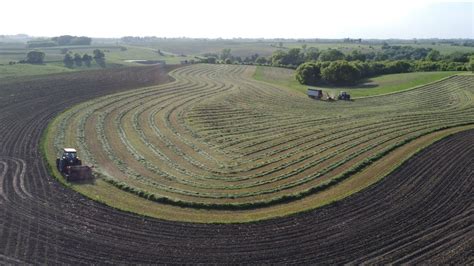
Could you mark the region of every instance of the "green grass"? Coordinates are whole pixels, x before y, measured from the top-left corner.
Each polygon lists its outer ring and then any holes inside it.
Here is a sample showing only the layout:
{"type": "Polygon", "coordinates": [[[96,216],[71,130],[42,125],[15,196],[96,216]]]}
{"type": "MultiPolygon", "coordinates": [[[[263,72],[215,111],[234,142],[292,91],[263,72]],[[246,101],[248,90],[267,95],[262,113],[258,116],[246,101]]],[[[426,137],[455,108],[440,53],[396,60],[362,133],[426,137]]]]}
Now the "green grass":
{"type": "Polygon", "coordinates": [[[331,86],[327,85],[313,86],[302,85],[294,78],[294,70],[288,69],[270,67],[258,66],[253,77],[257,80],[288,88],[306,94],[307,88],[310,87],[322,89],[324,92],[328,92],[331,94],[337,94],[339,91],[344,90],[351,94],[351,97],[355,98],[373,96],[397,92],[402,91],[439,80],[462,72],[451,71],[441,72],[419,72],[395,74],[383,75],[368,79],[359,84],[352,86],[331,86]]]}
{"type": "Polygon", "coordinates": [[[54,73],[69,72],[74,70],[72,70],[62,66],[58,66],[53,64],[40,65],[20,64],[16,64],[13,65],[0,66],[0,79],[11,78],[16,78],[25,76],[38,75],[50,74],[54,73]]]}
{"type": "Polygon", "coordinates": [[[350,87],[338,87],[334,88],[328,87],[322,87],[328,90],[331,90],[336,93],[343,89],[347,89],[353,98],[373,96],[397,92],[403,91],[412,88],[425,84],[440,80],[447,77],[457,74],[462,72],[448,71],[446,72],[421,72],[407,73],[383,75],[369,79],[362,84],[350,87]]]}
{"type": "Polygon", "coordinates": [[[282,68],[270,67],[262,66],[258,66],[254,74],[253,78],[257,80],[292,89],[299,92],[306,94],[306,89],[307,91],[308,86],[300,84],[295,78],[294,74],[294,70],[282,68]]]}

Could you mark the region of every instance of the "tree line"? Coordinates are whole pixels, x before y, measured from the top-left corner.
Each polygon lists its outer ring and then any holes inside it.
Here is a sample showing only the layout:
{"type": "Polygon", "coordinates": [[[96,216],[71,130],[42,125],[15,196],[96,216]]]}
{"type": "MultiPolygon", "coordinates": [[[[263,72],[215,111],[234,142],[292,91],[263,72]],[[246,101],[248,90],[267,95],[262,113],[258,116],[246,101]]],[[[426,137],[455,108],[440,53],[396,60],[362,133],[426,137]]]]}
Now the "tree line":
{"type": "Polygon", "coordinates": [[[279,50],[273,53],[270,59],[271,65],[296,68],[302,63],[310,61],[322,61],[320,62],[343,60],[349,61],[372,62],[405,60],[411,62],[417,61],[451,63],[467,63],[469,59],[474,53],[465,53],[457,51],[447,55],[443,55],[437,50],[429,48],[414,48],[410,46],[390,46],[386,44],[382,46],[380,51],[363,52],[359,50],[352,50],[350,53],[346,54],[337,49],[328,49],[320,51],[319,49],[312,47],[307,49],[293,48],[287,51],[279,50]]]}
{"type": "Polygon", "coordinates": [[[79,36],[63,35],[61,36],[55,37],[48,39],[38,39],[30,41],[27,42],[28,49],[29,48],[52,47],[59,46],[64,46],[69,45],[73,46],[78,45],[90,45],[92,41],[92,38],[84,36],[79,36]]]}
{"type": "Polygon", "coordinates": [[[296,79],[302,84],[311,85],[315,85],[321,82],[338,85],[353,85],[363,79],[380,75],[388,74],[429,71],[462,71],[469,70],[474,71],[474,56],[471,56],[469,63],[448,62],[412,61],[406,61],[402,60],[373,62],[351,61],[344,60],[317,62],[319,61],[312,61],[301,64],[296,70],[296,79]]]}
{"type": "MultiPolygon", "coordinates": [[[[96,48],[93,52],[93,56],[89,55],[86,53],[82,55],[78,53],[74,53],[74,54],[70,51],[66,51],[63,60],[64,65],[69,68],[73,68],[74,66],[81,67],[84,65],[87,67],[91,67],[91,64],[93,60],[100,66],[104,68],[106,67],[105,52],[96,48]]],[[[20,61],[17,63],[24,64],[26,63],[31,64],[44,64],[45,53],[41,51],[34,50],[27,53],[26,59],[20,61]]],[[[11,65],[16,64],[16,62],[12,61],[8,63],[11,65]]]]}
{"type": "Polygon", "coordinates": [[[87,67],[91,67],[91,63],[93,59],[100,66],[104,68],[106,67],[105,57],[105,53],[99,49],[95,49],[93,52],[93,56],[86,54],[81,55],[77,53],[76,52],[73,56],[72,52],[67,52],[64,57],[63,60],[64,65],[69,68],[73,68],[74,66],[81,67],[84,65],[87,67]]]}
{"type": "Polygon", "coordinates": [[[205,54],[206,58],[202,62],[209,63],[227,63],[268,65],[296,69],[296,77],[300,83],[311,85],[322,81],[331,84],[339,84],[350,85],[358,82],[362,79],[379,75],[424,71],[461,71],[474,70],[474,53],[454,52],[443,56],[438,50],[408,46],[390,45],[384,43],[379,51],[369,51],[353,50],[346,54],[337,49],[330,49],[320,50],[314,47],[308,47],[304,43],[301,48],[293,48],[286,50],[277,50],[269,57],[262,57],[257,54],[247,57],[243,60],[239,57],[232,56],[230,49],[223,49],[221,54],[205,54]]]}

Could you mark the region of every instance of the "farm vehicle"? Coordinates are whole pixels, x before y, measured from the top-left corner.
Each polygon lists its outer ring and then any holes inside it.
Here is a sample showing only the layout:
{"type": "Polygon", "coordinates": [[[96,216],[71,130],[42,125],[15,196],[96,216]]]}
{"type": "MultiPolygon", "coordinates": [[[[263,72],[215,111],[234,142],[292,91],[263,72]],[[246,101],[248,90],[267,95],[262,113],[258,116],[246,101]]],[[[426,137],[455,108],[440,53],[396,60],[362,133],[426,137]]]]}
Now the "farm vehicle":
{"type": "Polygon", "coordinates": [[[92,167],[88,166],[82,165],[82,161],[80,159],[77,155],[77,151],[72,148],[63,148],[61,157],[56,159],[56,165],[59,172],[65,177],[67,181],[81,181],[90,180],[94,178],[92,174],[92,167]]]}

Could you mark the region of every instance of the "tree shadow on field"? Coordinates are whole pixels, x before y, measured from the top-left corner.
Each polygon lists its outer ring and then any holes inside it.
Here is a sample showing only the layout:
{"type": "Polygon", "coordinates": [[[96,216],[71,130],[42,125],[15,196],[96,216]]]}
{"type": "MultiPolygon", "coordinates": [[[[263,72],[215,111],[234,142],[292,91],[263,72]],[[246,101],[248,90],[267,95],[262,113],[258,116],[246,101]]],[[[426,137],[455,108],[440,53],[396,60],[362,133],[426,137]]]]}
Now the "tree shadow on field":
{"type": "Polygon", "coordinates": [[[336,85],[325,83],[317,84],[316,86],[323,88],[330,89],[342,89],[340,88],[349,89],[367,89],[379,87],[379,84],[375,83],[374,82],[372,79],[364,79],[354,85],[336,85]]]}

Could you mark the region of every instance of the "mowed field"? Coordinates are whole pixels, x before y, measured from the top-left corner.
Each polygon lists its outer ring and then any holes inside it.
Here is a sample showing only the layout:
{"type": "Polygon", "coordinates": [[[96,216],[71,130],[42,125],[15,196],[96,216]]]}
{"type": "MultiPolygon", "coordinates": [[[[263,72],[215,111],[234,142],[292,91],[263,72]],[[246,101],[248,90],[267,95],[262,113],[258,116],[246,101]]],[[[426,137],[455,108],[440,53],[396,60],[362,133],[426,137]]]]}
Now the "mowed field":
{"type": "Polygon", "coordinates": [[[101,178],[93,184],[72,185],[74,189],[92,198],[121,209],[165,219],[199,222],[242,222],[272,218],[309,210],[339,200],[380,180],[421,148],[446,135],[473,127],[474,119],[474,76],[466,75],[453,77],[401,93],[346,102],[340,101],[332,103],[311,100],[299,93],[253,80],[256,67],[224,65],[195,65],[177,69],[169,74],[176,80],[172,83],[99,98],[73,107],[56,118],[49,128],[45,144],[46,156],[53,169],[58,151],[63,147],[69,146],[78,148],[84,162],[95,166],[95,170],[101,178]]]}
{"type": "MultiPolygon", "coordinates": [[[[81,102],[118,91],[145,92],[141,87],[172,81],[164,75],[171,69],[148,67],[107,70],[96,72],[69,73],[2,82],[0,88],[0,199],[0,264],[120,264],[127,263],[138,264],[175,263],[228,264],[246,263],[271,264],[281,263],[322,264],[363,263],[380,264],[395,263],[426,264],[473,264],[472,216],[474,211],[472,203],[473,184],[472,173],[474,146],[474,130],[469,130],[446,137],[418,153],[382,180],[343,200],[314,210],[286,217],[244,224],[212,224],[173,222],[141,216],[117,210],[91,200],[60,184],[52,177],[40,151],[40,139],[49,122],[60,112],[81,102]]],[[[451,91],[451,108],[442,106],[435,96],[430,99],[441,107],[436,110],[427,108],[426,115],[452,114],[456,120],[455,111],[468,110],[470,103],[463,101],[469,94],[459,80],[441,90],[451,91]]],[[[257,84],[244,78],[245,70],[233,70],[243,91],[248,89],[245,84],[257,84]]],[[[201,69],[212,80],[220,80],[223,74],[214,68],[201,69]]],[[[197,99],[190,101],[209,105],[214,102],[208,93],[202,102],[197,99]]],[[[188,69],[174,72],[174,77],[192,76],[188,69]]],[[[423,113],[417,111],[413,117],[417,122],[423,113]]],[[[434,137],[429,134],[419,139],[427,138],[429,143],[434,137]]],[[[278,100],[283,95],[280,91],[273,100],[278,100]]],[[[243,98],[235,97],[244,108],[243,98]]]]}

